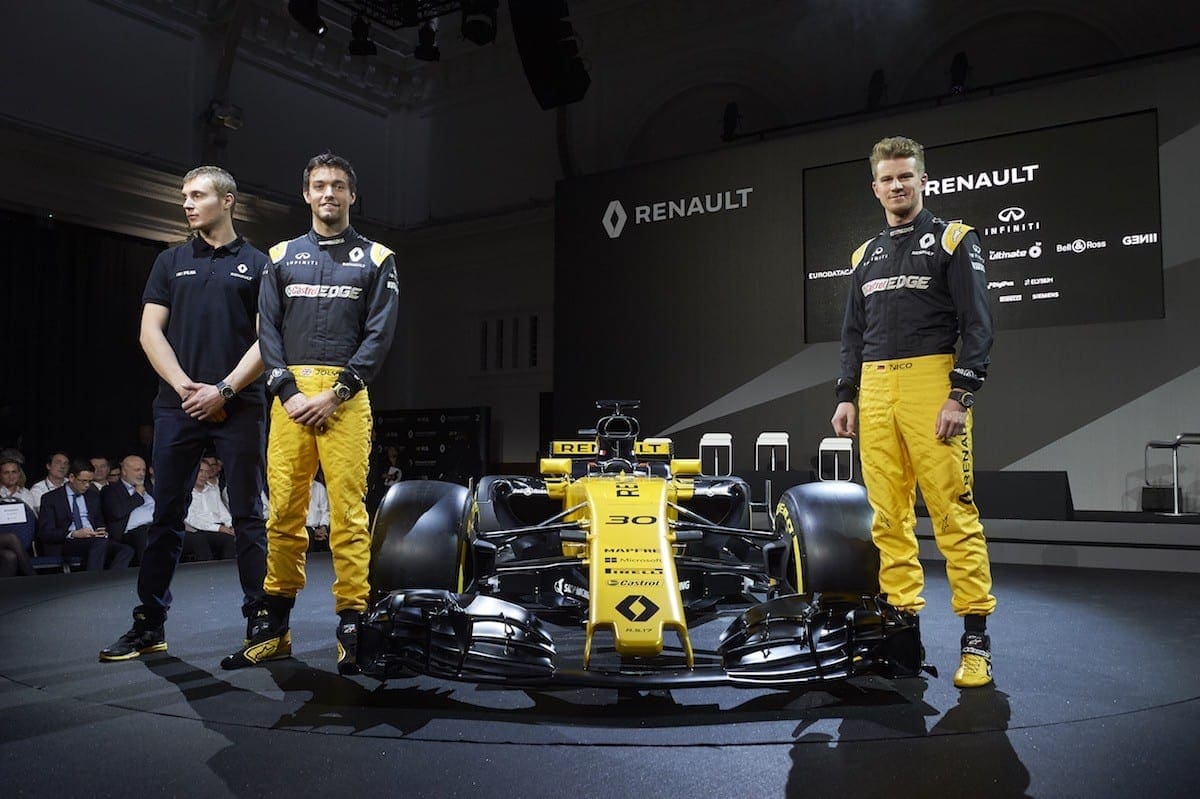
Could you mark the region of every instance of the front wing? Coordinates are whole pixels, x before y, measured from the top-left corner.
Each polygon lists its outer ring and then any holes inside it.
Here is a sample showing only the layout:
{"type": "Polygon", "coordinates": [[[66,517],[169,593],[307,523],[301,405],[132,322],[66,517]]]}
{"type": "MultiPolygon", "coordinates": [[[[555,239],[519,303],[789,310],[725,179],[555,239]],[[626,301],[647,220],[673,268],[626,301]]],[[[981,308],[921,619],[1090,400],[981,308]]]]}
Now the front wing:
{"type": "Polygon", "coordinates": [[[919,629],[881,598],[844,595],[793,595],[778,597],[750,607],[727,628],[714,651],[697,650],[694,668],[688,668],[679,656],[622,659],[617,666],[584,668],[561,656],[550,633],[534,613],[517,604],[482,594],[461,594],[440,590],[410,590],[388,593],[365,614],[360,631],[357,659],[363,674],[383,680],[422,674],[444,679],[520,687],[580,687],[651,688],[731,686],[788,688],[822,684],[870,673],[891,677],[913,676],[923,668],[919,629]]]}

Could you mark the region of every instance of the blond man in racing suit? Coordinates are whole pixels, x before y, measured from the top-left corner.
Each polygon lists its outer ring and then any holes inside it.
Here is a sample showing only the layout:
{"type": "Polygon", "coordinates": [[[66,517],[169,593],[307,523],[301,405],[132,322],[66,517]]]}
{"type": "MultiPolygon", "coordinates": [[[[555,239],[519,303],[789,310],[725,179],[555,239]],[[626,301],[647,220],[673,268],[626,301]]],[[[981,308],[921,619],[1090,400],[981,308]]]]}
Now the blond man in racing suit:
{"type": "Polygon", "coordinates": [[[963,223],[942,221],[923,207],[923,189],[927,181],[922,146],[909,138],[895,137],[878,141],[871,154],[872,190],[885,211],[888,228],[859,247],[852,256],[852,283],[842,330],[841,376],[836,385],[838,404],[831,423],[839,437],[859,434],[863,476],[875,515],[871,534],[881,554],[879,582],[891,605],[914,615],[924,607],[924,580],[915,533],[914,488],[918,482],[929,511],[937,545],[945,557],[954,613],[964,618],[960,663],[954,679],[958,687],[977,687],[991,683],[991,655],[985,620],[995,609],[986,541],[973,498],[972,406],[986,376],[992,333],[984,260],[978,235],[963,223]]]}
{"type": "Polygon", "coordinates": [[[352,674],[359,671],[355,660],[358,620],[367,605],[370,537],[364,499],[372,425],[367,385],[378,373],[389,348],[396,323],[399,291],[394,256],[389,249],[360,235],[349,224],[349,210],[356,198],[356,174],[348,160],[327,152],[311,159],[303,174],[303,195],[312,212],[312,228],[307,234],[272,247],[259,296],[260,340],[269,393],[274,395],[267,452],[270,515],[267,523],[268,555],[263,601],[244,647],[221,661],[224,668],[233,669],[291,655],[289,615],[297,593],[305,586],[306,523],[310,489],[319,462],[325,473],[331,513],[329,539],[335,576],[332,590],[339,620],[336,632],[339,673],[352,674]]]}

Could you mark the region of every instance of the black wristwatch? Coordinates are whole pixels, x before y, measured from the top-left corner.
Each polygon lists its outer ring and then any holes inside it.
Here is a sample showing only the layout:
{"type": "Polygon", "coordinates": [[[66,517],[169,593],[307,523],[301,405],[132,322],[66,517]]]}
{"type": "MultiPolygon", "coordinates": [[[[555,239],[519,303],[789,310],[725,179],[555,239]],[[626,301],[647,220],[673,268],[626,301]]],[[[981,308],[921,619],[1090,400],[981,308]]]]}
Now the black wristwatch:
{"type": "Polygon", "coordinates": [[[223,380],[217,383],[215,387],[225,401],[230,401],[235,397],[236,393],[233,387],[232,387],[223,380]]]}
{"type": "Polygon", "coordinates": [[[957,389],[950,392],[949,398],[958,402],[966,408],[972,408],[975,401],[973,393],[961,389],[957,389]]]}
{"type": "Polygon", "coordinates": [[[345,402],[349,400],[353,394],[351,387],[341,382],[335,382],[332,388],[335,395],[341,402],[345,402]]]}

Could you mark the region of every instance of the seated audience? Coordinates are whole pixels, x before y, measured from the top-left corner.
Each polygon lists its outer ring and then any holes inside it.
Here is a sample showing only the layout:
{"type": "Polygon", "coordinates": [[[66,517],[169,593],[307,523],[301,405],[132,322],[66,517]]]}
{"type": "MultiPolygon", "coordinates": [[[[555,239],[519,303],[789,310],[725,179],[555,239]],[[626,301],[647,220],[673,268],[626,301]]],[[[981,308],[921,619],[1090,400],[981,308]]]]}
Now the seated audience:
{"type": "Polygon", "coordinates": [[[115,484],[121,480],[120,465],[111,460],[109,462],[110,470],[108,476],[108,484],[110,485],[115,484]]]}
{"type": "Polygon", "coordinates": [[[90,459],[94,476],[93,481],[93,485],[98,491],[102,491],[109,483],[109,477],[111,466],[107,457],[97,456],[90,459]]]}
{"type": "Polygon", "coordinates": [[[309,538],[309,552],[329,551],[329,540],[330,508],[327,490],[323,482],[323,472],[319,468],[310,490],[310,500],[306,525],[309,538]]]}
{"type": "Polygon", "coordinates": [[[36,516],[38,503],[29,489],[25,488],[25,476],[20,463],[11,457],[0,459],[0,498],[14,498],[19,499],[29,506],[36,516]]]}
{"type": "Polygon", "coordinates": [[[94,476],[91,463],[78,457],[68,465],[65,484],[45,493],[40,504],[38,516],[38,537],[47,554],[54,554],[54,550],[60,550],[65,557],[82,557],[87,571],[128,567],[135,552],[132,548],[108,538],[99,494],[91,484],[94,476]]]}
{"type": "Polygon", "coordinates": [[[185,551],[194,556],[196,560],[229,559],[236,556],[236,543],[230,510],[221,497],[220,489],[211,482],[211,466],[202,460],[199,466],[189,508],[184,521],[187,534],[185,538],[185,551]]]}
{"type": "Polygon", "coordinates": [[[11,533],[0,533],[0,578],[16,576],[28,576],[33,574],[32,566],[19,538],[11,533]]]}
{"type": "Polygon", "coordinates": [[[46,464],[47,477],[30,487],[36,506],[40,509],[41,501],[44,495],[48,492],[66,485],[67,473],[70,461],[66,453],[56,452],[51,454],[46,464]]]}
{"type": "Polygon", "coordinates": [[[107,485],[101,492],[101,505],[111,539],[130,546],[134,549],[134,565],[139,565],[147,545],[149,528],[155,508],[155,500],[146,487],[146,464],[140,456],[130,455],[122,460],[117,482],[107,485]]]}

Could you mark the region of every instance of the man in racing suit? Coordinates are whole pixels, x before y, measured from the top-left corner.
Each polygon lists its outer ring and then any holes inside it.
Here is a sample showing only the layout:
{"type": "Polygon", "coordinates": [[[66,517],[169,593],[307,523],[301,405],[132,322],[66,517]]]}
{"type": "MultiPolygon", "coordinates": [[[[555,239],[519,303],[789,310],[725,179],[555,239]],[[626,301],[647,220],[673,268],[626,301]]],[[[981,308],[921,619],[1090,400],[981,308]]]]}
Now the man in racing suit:
{"type": "Polygon", "coordinates": [[[349,225],[349,210],[356,198],[356,174],[348,160],[327,152],[312,159],[303,173],[303,196],[312,209],[312,229],[305,235],[271,248],[259,300],[260,345],[267,376],[267,390],[277,398],[272,407],[266,462],[271,512],[267,523],[268,555],[264,602],[244,647],[221,661],[228,670],[290,655],[289,613],[305,581],[305,556],[309,543],[305,527],[311,486],[319,462],[325,473],[331,513],[329,539],[335,575],[332,591],[339,620],[336,632],[339,673],[354,674],[358,619],[367,606],[370,538],[364,498],[373,421],[366,386],[378,373],[389,348],[396,323],[399,289],[393,252],[359,234],[349,225]]]}
{"type": "Polygon", "coordinates": [[[960,664],[954,676],[958,687],[976,687],[992,682],[990,640],[986,633],[986,618],[995,608],[986,542],[973,497],[972,410],[975,394],[986,378],[992,334],[984,261],[978,235],[963,223],[942,221],[922,206],[926,178],[922,145],[897,136],[877,142],[870,157],[873,192],[885,210],[888,228],[859,247],[852,256],[851,287],[842,330],[841,375],[836,386],[838,404],[832,422],[838,436],[853,436],[860,427],[862,471],[875,516],[871,533],[881,555],[880,588],[894,606],[913,615],[923,608],[923,575],[915,532],[915,484],[919,483],[930,514],[937,545],[945,557],[954,613],[964,618],[960,664]],[[954,345],[962,339],[957,359],[954,345]]]}

